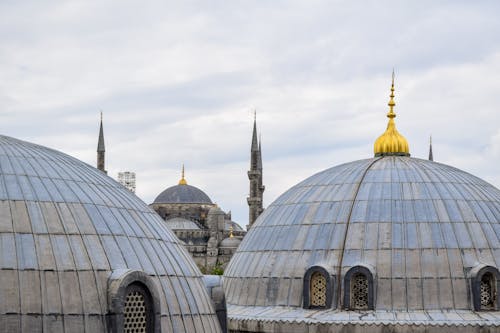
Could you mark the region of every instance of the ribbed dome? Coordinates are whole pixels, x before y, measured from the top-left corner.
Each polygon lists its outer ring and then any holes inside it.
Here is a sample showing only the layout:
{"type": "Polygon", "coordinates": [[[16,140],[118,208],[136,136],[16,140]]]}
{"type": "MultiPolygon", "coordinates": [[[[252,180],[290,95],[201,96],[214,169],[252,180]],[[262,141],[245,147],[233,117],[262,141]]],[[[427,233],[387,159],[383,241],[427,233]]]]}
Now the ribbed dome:
{"type": "Polygon", "coordinates": [[[450,166],[410,157],[386,156],[343,164],[321,172],[301,182],[284,193],[265,210],[245,237],[225,272],[226,297],[231,319],[288,320],[314,322],[365,322],[378,323],[389,322],[447,324],[486,324],[500,325],[500,312],[490,312],[487,320],[474,313],[469,286],[471,272],[482,266],[500,267],[500,191],[483,180],[450,166]],[[343,313],[344,277],[348,270],[358,264],[373,269],[374,303],[375,313],[367,317],[355,312],[343,313]],[[333,308],[328,312],[303,310],[303,281],[306,270],[316,265],[325,268],[334,280],[333,308]],[[421,311],[462,311],[463,315],[444,317],[421,311]],[[292,312],[284,314],[287,306],[292,312]],[[418,311],[414,315],[407,312],[418,311]]]}
{"type": "MultiPolygon", "coordinates": [[[[120,292],[121,283],[138,279],[150,284],[155,316],[161,319],[161,331],[190,332],[220,331],[214,309],[204,287],[201,274],[187,252],[157,214],[128,190],[100,171],[72,157],[50,149],[4,136],[0,136],[0,315],[2,331],[15,332],[97,332],[108,332],[115,316],[119,316],[120,302],[124,302],[124,298],[114,298],[113,291],[120,292]]],[[[134,288],[143,288],[141,283],[134,288]]]]}
{"type": "Polygon", "coordinates": [[[212,204],[211,198],[201,190],[196,187],[190,185],[184,184],[179,184],[166,189],[157,196],[153,203],[189,203],[208,204],[212,204]]]}

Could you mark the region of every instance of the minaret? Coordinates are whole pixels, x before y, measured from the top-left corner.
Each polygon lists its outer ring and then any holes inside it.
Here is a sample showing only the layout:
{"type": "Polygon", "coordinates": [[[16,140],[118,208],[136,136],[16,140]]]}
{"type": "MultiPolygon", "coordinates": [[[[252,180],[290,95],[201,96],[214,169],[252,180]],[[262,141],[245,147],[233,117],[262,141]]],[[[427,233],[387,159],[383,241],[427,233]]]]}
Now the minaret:
{"type": "Polygon", "coordinates": [[[105,146],[104,142],[103,125],[103,115],[101,111],[101,117],[99,134],[97,150],[97,168],[105,173],[108,173],[105,169],[105,146]]]}
{"type": "Polygon", "coordinates": [[[432,144],[432,136],[430,136],[430,140],[429,153],[429,158],[427,158],[431,161],[433,161],[433,157],[432,144]]]}
{"type": "Polygon", "coordinates": [[[262,162],[261,145],[257,138],[256,116],[254,113],[254,121],[252,138],[251,149],[250,169],[248,172],[250,187],[249,197],[246,199],[249,206],[249,223],[247,226],[247,230],[249,230],[257,218],[263,211],[263,194],[265,187],[263,184],[263,177],[262,162]]]}

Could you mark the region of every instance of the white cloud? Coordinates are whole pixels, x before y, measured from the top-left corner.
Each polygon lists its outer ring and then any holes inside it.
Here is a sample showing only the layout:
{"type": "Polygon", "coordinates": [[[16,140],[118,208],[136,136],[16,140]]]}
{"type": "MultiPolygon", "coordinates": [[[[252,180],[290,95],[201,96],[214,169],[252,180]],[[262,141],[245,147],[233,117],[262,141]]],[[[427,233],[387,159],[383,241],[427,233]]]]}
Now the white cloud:
{"type": "Polygon", "coordinates": [[[133,1],[65,1],[46,1],[0,2],[0,115],[4,134],[50,146],[94,164],[100,108],[104,111],[108,169],[111,176],[124,169],[137,171],[139,196],[149,203],[163,189],[177,183],[181,164],[186,162],[188,182],[205,190],[224,210],[232,210],[234,219],[246,226],[248,185],[247,174],[253,109],[257,108],[259,128],[263,134],[265,198],[267,204],[292,185],[315,172],[340,163],[372,156],[372,142],[385,130],[390,72],[396,66],[396,107],[398,128],[409,140],[413,156],[427,157],[428,135],[433,134],[435,159],[462,168],[499,186],[500,178],[495,166],[500,162],[499,88],[500,66],[500,22],[496,17],[500,7],[496,2],[374,1],[209,1],[151,1],[140,3],[133,1]]]}

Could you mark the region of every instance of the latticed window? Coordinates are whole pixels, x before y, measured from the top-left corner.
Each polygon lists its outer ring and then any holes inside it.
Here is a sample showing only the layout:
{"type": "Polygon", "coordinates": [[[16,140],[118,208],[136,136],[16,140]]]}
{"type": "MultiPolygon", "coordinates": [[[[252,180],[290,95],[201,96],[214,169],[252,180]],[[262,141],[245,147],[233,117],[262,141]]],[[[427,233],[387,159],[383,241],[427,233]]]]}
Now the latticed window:
{"type": "Polygon", "coordinates": [[[312,274],[310,282],[310,305],[314,307],[326,307],[327,297],[327,282],[325,277],[321,272],[316,272],[312,274]]]}
{"type": "Polygon", "coordinates": [[[480,288],[480,294],[481,308],[485,309],[489,309],[494,307],[495,296],[494,285],[494,279],[492,275],[493,274],[487,273],[481,277],[480,288]]]}
{"type": "Polygon", "coordinates": [[[368,309],[368,281],[367,277],[363,274],[357,273],[352,278],[350,283],[351,289],[350,296],[351,294],[351,301],[350,299],[351,308],[360,310],[364,309],[368,309]]]}
{"type": "Polygon", "coordinates": [[[150,332],[149,308],[148,299],[141,287],[136,286],[132,286],[129,289],[125,299],[123,315],[124,319],[124,333],[145,333],[150,332]]]}

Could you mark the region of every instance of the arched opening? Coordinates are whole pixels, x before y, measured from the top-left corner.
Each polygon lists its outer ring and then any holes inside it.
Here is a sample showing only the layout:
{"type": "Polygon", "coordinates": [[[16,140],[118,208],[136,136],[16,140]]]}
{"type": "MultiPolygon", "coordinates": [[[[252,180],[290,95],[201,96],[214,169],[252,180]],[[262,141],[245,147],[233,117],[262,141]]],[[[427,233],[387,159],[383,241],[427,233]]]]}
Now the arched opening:
{"type": "Polygon", "coordinates": [[[374,310],[375,297],[373,275],[372,271],[368,268],[364,266],[354,266],[348,270],[344,277],[344,308],[350,310],[374,310]]]}
{"type": "Polygon", "coordinates": [[[310,284],[310,305],[313,307],[326,307],[326,298],[327,292],[326,280],[325,276],[319,272],[314,272],[311,277],[310,284]]]}
{"type": "Polygon", "coordinates": [[[498,292],[500,284],[500,273],[496,267],[483,265],[479,265],[471,270],[472,304],[475,311],[496,311],[500,309],[500,302],[498,298],[498,292]]]}
{"type": "Polygon", "coordinates": [[[487,272],[488,273],[483,274],[481,278],[480,285],[480,294],[481,310],[485,310],[495,309],[495,296],[496,292],[495,283],[495,278],[491,273],[487,272]]]}
{"type": "Polygon", "coordinates": [[[352,309],[359,310],[364,310],[368,309],[368,294],[369,296],[368,287],[368,280],[366,276],[361,273],[357,273],[352,277],[350,285],[351,289],[350,291],[351,299],[350,303],[352,309]]]}
{"type": "Polygon", "coordinates": [[[141,271],[131,270],[115,270],[109,278],[108,283],[108,304],[109,308],[108,312],[109,320],[108,332],[113,333],[144,333],[161,332],[161,323],[160,319],[161,307],[156,287],[151,277],[141,271]]]}
{"type": "Polygon", "coordinates": [[[311,266],[306,272],[304,276],[303,292],[304,302],[304,308],[308,309],[312,308],[317,309],[326,308],[330,308],[332,305],[333,294],[332,279],[326,269],[320,266],[311,266]]]}
{"type": "Polygon", "coordinates": [[[150,294],[144,287],[139,284],[132,284],[127,287],[123,311],[123,324],[124,322],[123,331],[125,333],[144,333],[153,332],[153,322],[152,318],[153,312],[150,294]]]}

